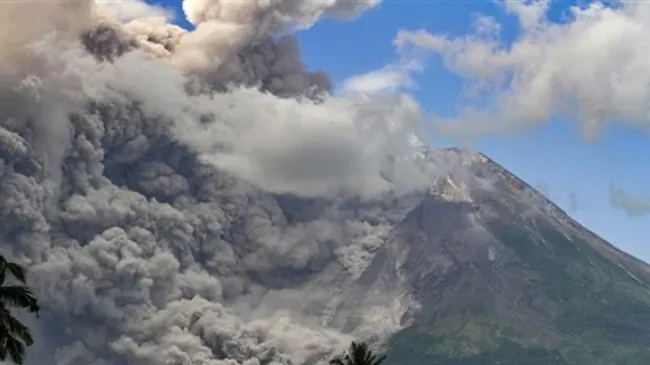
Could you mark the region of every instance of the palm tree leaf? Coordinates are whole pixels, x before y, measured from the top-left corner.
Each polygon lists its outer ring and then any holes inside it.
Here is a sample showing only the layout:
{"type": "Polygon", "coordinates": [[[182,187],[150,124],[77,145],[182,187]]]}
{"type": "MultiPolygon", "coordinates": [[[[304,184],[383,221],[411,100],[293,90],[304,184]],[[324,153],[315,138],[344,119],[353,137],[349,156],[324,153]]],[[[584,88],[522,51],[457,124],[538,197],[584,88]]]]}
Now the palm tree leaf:
{"type": "Polygon", "coordinates": [[[0,326],[3,336],[11,337],[13,335],[19,338],[28,346],[33,345],[33,339],[31,334],[29,328],[24,325],[14,317],[13,317],[9,311],[4,310],[0,312],[0,326]]]}
{"type": "Polygon", "coordinates": [[[23,267],[15,263],[10,262],[6,262],[5,266],[12,274],[16,279],[23,283],[26,283],[25,271],[23,267]]]}
{"type": "Polygon", "coordinates": [[[372,353],[373,352],[367,352],[364,359],[364,364],[370,365],[374,363],[374,359],[375,360],[377,356],[372,353]]]}
{"type": "Polygon", "coordinates": [[[384,355],[382,356],[377,359],[373,360],[374,361],[370,364],[373,365],[380,365],[386,358],[386,356],[384,355]]]}
{"type": "Polygon", "coordinates": [[[355,351],[353,355],[354,359],[354,363],[357,365],[368,365],[366,362],[366,358],[368,351],[367,346],[364,342],[359,344],[355,344],[355,351]]]}
{"type": "Polygon", "coordinates": [[[0,361],[2,361],[6,360],[7,355],[7,351],[5,347],[5,342],[4,337],[0,337],[0,361]]]}
{"type": "Polygon", "coordinates": [[[353,358],[352,359],[349,355],[345,355],[344,360],[345,360],[345,364],[348,365],[355,365],[353,358]]]}
{"type": "Polygon", "coordinates": [[[11,361],[18,365],[23,364],[25,353],[25,345],[17,339],[11,336],[5,336],[0,342],[3,350],[5,358],[8,356],[10,357],[11,361]]]}
{"type": "Polygon", "coordinates": [[[364,342],[358,343],[352,340],[347,352],[342,356],[338,356],[330,360],[330,365],[380,365],[385,360],[386,356],[380,356],[372,352],[368,344],[364,342]]]}
{"type": "Polygon", "coordinates": [[[0,284],[4,283],[6,276],[6,266],[7,262],[4,256],[0,255],[0,284]]]}
{"type": "Polygon", "coordinates": [[[20,283],[25,283],[25,270],[19,265],[8,261],[0,254],[0,361],[4,361],[8,358],[17,365],[21,365],[24,361],[25,351],[26,347],[33,344],[33,338],[28,327],[23,324],[16,318],[12,314],[8,308],[15,307],[26,309],[30,312],[38,314],[40,308],[36,298],[33,293],[27,286],[21,285],[3,285],[7,276],[7,272],[14,276],[20,283]]]}
{"type": "Polygon", "coordinates": [[[38,313],[40,309],[36,298],[30,289],[27,286],[11,285],[9,286],[0,286],[0,302],[15,307],[26,309],[31,313],[38,313]]]}

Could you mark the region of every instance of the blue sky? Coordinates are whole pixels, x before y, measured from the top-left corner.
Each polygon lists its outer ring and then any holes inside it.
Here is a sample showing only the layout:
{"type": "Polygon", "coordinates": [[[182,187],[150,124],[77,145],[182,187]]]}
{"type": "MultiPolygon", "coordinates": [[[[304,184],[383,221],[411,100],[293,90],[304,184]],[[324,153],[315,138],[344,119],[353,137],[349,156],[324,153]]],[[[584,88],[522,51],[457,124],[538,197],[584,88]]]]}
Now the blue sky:
{"type": "MultiPolygon", "coordinates": [[[[645,241],[650,234],[648,216],[630,217],[624,211],[613,208],[609,197],[610,185],[615,184],[634,194],[650,193],[650,170],[642,157],[650,155],[649,134],[624,126],[616,126],[606,129],[597,140],[588,142],[581,138],[577,123],[569,119],[557,118],[534,128],[502,135],[480,138],[476,144],[479,149],[533,185],[546,185],[550,198],[569,211],[571,194],[577,194],[579,203],[578,209],[569,213],[591,229],[619,247],[645,260],[650,262],[650,245],[645,241]]],[[[298,33],[304,61],[311,69],[324,69],[336,84],[349,77],[377,69],[396,60],[396,55],[393,40],[400,29],[414,30],[423,28],[432,33],[441,33],[452,36],[461,36],[470,32],[472,23],[477,13],[493,16],[503,24],[502,38],[506,43],[517,38],[519,29],[515,18],[507,14],[501,6],[490,1],[468,0],[443,1],[429,0],[385,1],[355,21],[345,22],[325,19],[307,30],[298,33]]],[[[426,71],[413,75],[418,87],[412,92],[425,109],[437,115],[454,116],[461,101],[462,84],[458,78],[445,70],[440,61],[431,56],[426,64],[426,71]]],[[[552,21],[560,22],[565,21],[568,7],[574,4],[566,0],[551,3],[549,16],[552,21]]],[[[165,4],[177,9],[180,15],[180,1],[165,0],[165,4]]],[[[454,140],[445,140],[446,145],[454,140]]]]}

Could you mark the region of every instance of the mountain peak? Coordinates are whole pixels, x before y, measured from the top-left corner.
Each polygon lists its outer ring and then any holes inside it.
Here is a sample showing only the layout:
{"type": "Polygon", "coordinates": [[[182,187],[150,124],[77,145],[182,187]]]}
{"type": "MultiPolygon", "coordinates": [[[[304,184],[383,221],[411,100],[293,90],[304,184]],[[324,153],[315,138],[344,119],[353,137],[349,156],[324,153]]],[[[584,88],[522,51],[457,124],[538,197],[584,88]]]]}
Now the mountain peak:
{"type": "Polygon", "coordinates": [[[411,314],[412,324],[393,337],[389,344],[391,358],[412,364],[436,363],[457,365],[487,363],[514,364],[588,364],[593,362],[607,364],[645,364],[650,358],[650,285],[649,266],[619,250],[582,226],[541,193],[484,154],[459,148],[430,151],[427,157],[438,166],[449,167],[447,173],[434,183],[431,192],[395,228],[373,263],[376,280],[406,289],[420,306],[411,314]]]}

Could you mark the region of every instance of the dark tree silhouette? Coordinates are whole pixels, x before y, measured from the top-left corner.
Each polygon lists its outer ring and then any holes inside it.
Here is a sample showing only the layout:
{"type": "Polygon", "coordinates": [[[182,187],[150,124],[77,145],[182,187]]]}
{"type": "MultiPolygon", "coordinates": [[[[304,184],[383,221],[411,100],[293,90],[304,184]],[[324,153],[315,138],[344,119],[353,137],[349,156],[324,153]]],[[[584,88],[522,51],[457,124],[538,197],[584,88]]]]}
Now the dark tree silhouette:
{"type": "Polygon", "coordinates": [[[31,290],[26,286],[25,271],[20,265],[8,261],[2,256],[0,256],[0,360],[5,360],[8,358],[13,362],[19,365],[23,363],[25,354],[25,348],[33,344],[33,339],[29,329],[11,314],[10,308],[21,308],[37,315],[40,309],[37,300],[31,290]],[[11,274],[20,285],[6,285],[7,274],[11,274]]]}
{"type": "Polygon", "coordinates": [[[373,353],[365,342],[358,343],[353,341],[345,354],[336,357],[330,360],[329,365],[380,365],[385,360],[386,356],[381,356],[373,353]]]}

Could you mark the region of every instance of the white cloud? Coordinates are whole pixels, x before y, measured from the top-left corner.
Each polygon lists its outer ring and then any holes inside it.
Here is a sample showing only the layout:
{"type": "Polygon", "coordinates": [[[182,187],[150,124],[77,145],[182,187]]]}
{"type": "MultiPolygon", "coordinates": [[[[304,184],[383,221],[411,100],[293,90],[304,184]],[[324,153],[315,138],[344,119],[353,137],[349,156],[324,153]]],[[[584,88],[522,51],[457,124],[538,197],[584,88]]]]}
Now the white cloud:
{"type": "Polygon", "coordinates": [[[519,17],[521,32],[511,45],[507,45],[491,32],[480,31],[480,26],[473,35],[455,38],[432,34],[425,31],[401,31],[395,40],[398,45],[412,45],[441,55],[447,69],[457,75],[469,86],[482,92],[480,101],[491,107],[465,108],[455,120],[438,120],[439,131],[461,135],[475,135],[502,131],[545,122],[555,116],[575,117],[586,137],[593,137],[609,122],[620,122],[645,127],[650,124],[650,12],[650,2],[624,2],[617,8],[610,8],[597,1],[582,8],[571,7],[572,20],[562,24],[550,22],[546,16],[548,1],[518,2],[507,1],[505,9],[519,17]]]}
{"type": "Polygon", "coordinates": [[[389,65],[377,70],[370,71],[364,74],[353,76],[343,81],[341,88],[341,92],[345,94],[350,94],[361,93],[370,94],[386,92],[393,93],[405,89],[412,88],[416,85],[411,77],[411,73],[422,70],[422,67],[419,61],[412,60],[399,64],[389,65]]]}

